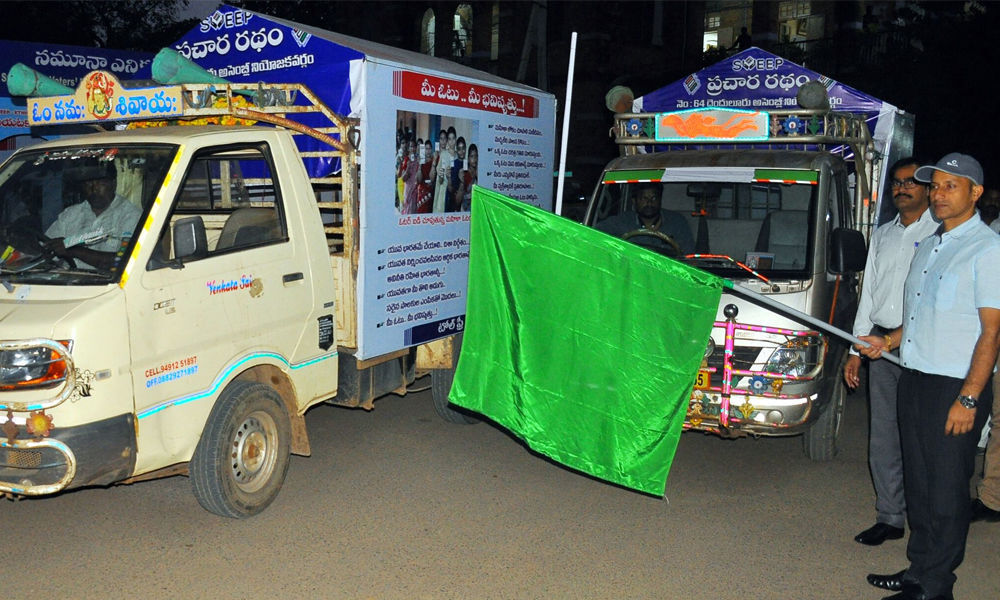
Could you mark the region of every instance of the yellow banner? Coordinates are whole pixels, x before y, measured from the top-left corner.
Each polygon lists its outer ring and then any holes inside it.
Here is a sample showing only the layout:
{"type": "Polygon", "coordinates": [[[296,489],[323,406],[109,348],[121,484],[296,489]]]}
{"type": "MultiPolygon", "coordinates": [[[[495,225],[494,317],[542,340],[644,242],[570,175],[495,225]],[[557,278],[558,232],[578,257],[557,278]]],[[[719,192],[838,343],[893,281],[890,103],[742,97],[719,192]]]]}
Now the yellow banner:
{"type": "Polygon", "coordinates": [[[113,74],[103,71],[93,71],[82,79],[74,95],[27,98],[28,117],[30,125],[56,125],[60,124],[175,117],[183,114],[181,86],[162,86],[134,89],[125,89],[113,74]]]}

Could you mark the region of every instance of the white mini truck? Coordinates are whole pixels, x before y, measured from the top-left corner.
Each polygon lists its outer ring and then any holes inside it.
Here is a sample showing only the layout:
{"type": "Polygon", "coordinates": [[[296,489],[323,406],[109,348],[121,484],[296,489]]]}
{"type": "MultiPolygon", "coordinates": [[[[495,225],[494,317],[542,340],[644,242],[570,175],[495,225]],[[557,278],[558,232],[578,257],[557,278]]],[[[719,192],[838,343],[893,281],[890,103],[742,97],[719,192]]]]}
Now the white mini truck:
{"type": "MultiPolygon", "coordinates": [[[[238,125],[165,126],[146,110],[144,126],[47,142],[16,152],[0,170],[0,494],[24,496],[187,473],[200,504],[220,516],[247,517],[268,507],[282,485],[291,454],[310,454],[303,413],[318,402],[370,408],[376,396],[404,392],[415,377],[431,372],[436,408],[451,421],[470,420],[446,405],[453,365],[450,336],[366,360],[356,359],[358,244],[358,155],[356,122],[331,113],[302,86],[214,85],[175,86],[187,99],[182,118],[235,121],[238,125]],[[70,250],[56,252],[47,233],[65,208],[86,201],[81,180],[96,169],[114,170],[116,196],[133,207],[134,221],[110,218],[63,242],[70,250]],[[344,162],[338,176],[310,180],[294,137],[303,133],[328,142],[328,155],[344,162]],[[287,120],[283,114],[307,110],[327,117],[331,125],[320,132],[287,120]],[[74,246],[106,249],[109,260],[91,264],[71,255],[74,246]],[[310,100],[303,106],[288,102],[293,92],[310,100]],[[250,126],[250,120],[277,123],[284,127],[250,126]]],[[[78,110],[70,102],[28,105],[31,111],[78,110]]],[[[146,95],[152,110],[158,97],[154,89],[146,95]]]]}

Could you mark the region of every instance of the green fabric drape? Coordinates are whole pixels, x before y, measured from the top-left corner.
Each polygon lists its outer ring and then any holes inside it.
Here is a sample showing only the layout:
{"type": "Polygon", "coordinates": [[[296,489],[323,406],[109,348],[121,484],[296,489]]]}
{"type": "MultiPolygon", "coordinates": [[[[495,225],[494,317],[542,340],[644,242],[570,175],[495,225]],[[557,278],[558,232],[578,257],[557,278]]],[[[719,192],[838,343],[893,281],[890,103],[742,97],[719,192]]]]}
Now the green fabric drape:
{"type": "Polygon", "coordinates": [[[478,186],[473,189],[467,309],[463,346],[449,399],[454,404],[484,414],[525,441],[534,450],[572,468],[621,485],[655,495],[663,495],[668,471],[678,444],[689,396],[709,335],[725,280],[478,186]]]}

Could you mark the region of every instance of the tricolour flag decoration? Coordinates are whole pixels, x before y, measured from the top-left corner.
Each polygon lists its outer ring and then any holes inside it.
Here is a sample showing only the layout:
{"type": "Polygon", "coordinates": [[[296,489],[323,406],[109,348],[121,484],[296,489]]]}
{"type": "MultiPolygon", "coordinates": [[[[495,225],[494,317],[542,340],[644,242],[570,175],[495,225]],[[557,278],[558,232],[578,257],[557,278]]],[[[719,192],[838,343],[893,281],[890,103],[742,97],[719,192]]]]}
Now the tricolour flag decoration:
{"type": "Polygon", "coordinates": [[[467,315],[461,354],[449,400],[456,405],[481,413],[514,433],[532,449],[574,469],[629,488],[662,496],[679,439],[693,383],[707,344],[725,280],[598,231],[486,189],[474,187],[472,204],[467,315]]]}

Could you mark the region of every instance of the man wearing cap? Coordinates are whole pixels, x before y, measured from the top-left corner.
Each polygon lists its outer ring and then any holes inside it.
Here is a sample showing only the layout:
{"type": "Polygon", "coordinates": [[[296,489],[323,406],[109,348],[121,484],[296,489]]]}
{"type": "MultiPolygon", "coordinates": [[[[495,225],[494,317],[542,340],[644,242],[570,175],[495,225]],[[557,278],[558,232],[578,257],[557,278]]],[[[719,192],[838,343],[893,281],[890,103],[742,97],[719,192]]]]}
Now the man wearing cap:
{"type": "Polygon", "coordinates": [[[862,336],[868,347],[855,346],[863,354],[874,359],[899,346],[902,369],[898,386],[898,417],[904,469],[904,486],[910,532],[907,551],[910,567],[890,575],[869,574],[867,580],[874,586],[898,592],[886,599],[904,600],[953,599],[954,571],[963,561],[970,518],[969,482],[973,472],[978,435],[988,415],[992,397],[991,380],[1000,340],[1000,239],[979,217],[975,206],[984,189],[981,165],[969,155],[950,153],[935,165],[918,168],[914,178],[931,184],[930,199],[934,216],[942,223],[936,232],[920,243],[904,284],[903,325],[883,336],[862,336]]]}
{"type": "Polygon", "coordinates": [[[123,241],[132,236],[142,212],[139,207],[116,194],[117,173],[113,163],[109,162],[82,170],[79,181],[86,201],[65,208],[44,233],[50,240],[47,245],[57,255],[70,259],[76,259],[98,269],[109,270],[114,266],[123,241]]]}

